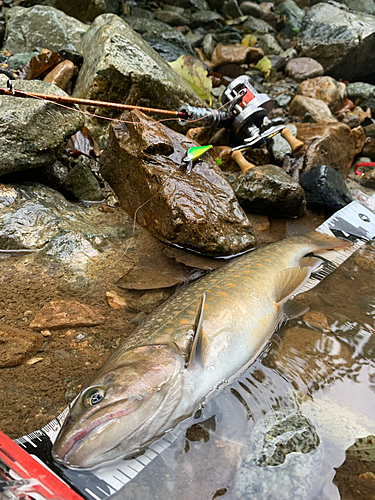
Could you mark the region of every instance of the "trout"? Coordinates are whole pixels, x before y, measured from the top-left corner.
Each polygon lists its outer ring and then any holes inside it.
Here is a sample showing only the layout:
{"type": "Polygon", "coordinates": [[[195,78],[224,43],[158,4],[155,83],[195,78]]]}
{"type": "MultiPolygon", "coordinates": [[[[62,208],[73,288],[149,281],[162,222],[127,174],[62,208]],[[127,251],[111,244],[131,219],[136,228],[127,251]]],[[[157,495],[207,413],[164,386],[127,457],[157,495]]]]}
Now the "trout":
{"type": "Polygon", "coordinates": [[[347,242],[315,231],[307,236],[291,237],[248,253],[230,262],[225,266],[187,286],[155,310],[119,347],[91,380],[75,401],[53,447],[53,456],[56,461],[72,468],[92,468],[116,459],[134,457],[154,441],[192,414],[213,395],[233,381],[249,367],[264,347],[285,315],[285,304],[308,280],[317,259],[307,255],[318,250],[348,246],[347,242]]]}

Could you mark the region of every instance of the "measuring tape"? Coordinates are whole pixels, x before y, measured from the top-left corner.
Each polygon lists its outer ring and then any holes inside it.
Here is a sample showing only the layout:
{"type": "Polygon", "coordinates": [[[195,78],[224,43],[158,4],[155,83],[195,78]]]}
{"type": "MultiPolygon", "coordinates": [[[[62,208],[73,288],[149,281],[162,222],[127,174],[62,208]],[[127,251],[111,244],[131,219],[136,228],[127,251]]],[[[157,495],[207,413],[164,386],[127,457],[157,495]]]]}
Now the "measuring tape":
{"type": "MultiPolygon", "coordinates": [[[[189,424],[185,422],[168,432],[165,436],[149,446],[143,455],[131,460],[120,460],[92,470],[67,469],[56,463],[51,456],[51,449],[64,420],[69,412],[69,406],[58,417],[41,429],[13,441],[0,432],[0,500],[17,500],[22,499],[43,500],[47,499],[62,500],[105,500],[129,482],[161,453],[173,443],[189,424]]],[[[323,264],[310,278],[299,292],[301,293],[311,289],[338,267],[363,245],[375,238],[375,197],[368,197],[363,193],[359,193],[358,199],[337,212],[316,229],[317,231],[337,236],[351,241],[352,245],[345,249],[336,249],[319,253],[322,258],[323,264]]]]}

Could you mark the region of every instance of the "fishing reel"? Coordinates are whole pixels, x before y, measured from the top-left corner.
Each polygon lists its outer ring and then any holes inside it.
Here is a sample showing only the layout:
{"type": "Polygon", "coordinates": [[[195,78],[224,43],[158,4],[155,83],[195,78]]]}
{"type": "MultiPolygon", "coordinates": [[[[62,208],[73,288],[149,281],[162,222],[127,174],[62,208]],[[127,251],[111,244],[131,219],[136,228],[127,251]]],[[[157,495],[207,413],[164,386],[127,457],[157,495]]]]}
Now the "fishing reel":
{"type": "Polygon", "coordinates": [[[223,126],[230,129],[234,132],[237,142],[243,142],[244,144],[233,149],[233,150],[244,149],[262,144],[265,140],[280,132],[285,128],[280,119],[270,120],[268,117],[274,106],[274,101],[271,97],[264,93],[259,93],[253,86],[249,76],[244,75],[237,78],[231,82],[223,93],[221,99],[222,103],[225,107],[217,110],[213,109],[200,108],[187,105],[181,106],[178,113],[184,113],[187,118],[178,120],[181,125],[185,125],[189,122],[194,121],[200,126],[212,128],[219,126],[223,126]]]}

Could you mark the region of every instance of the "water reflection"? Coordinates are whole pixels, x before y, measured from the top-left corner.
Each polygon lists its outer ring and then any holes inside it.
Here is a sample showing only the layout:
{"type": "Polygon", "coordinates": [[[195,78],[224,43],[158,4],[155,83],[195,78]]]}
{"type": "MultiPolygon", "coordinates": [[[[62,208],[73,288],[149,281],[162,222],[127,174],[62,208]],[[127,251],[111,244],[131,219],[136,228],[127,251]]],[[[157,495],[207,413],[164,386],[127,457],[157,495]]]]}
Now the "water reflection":
{"type": "MultiPolygon", "coordinates": [[[[325,315],[328,319],[329,331],[322,331],[298,319],[291,321],[275,334],[262,355],[242,377],[212,400],[194,417],[180,426],[180,436],[171,447],[156,459],[114,497],[118,499],[143,499],[204,500],[217,498],[232,499],[237,468],[243,459],[253,452],[252,434],[255,424],[267,415],[282,409],[298,409],[314,426],[320,439],[319,474],[314,476],[315,485],[308,498],[323,500],[375,499],[375,452],[358,454],[358,439],[375,434],[375,339],[373,318],[375,314],[374,273],[362,270],[352,258],[337,271],[300,299],[313,310],[325,315]]],[[[260,490],[257,498],[277,500],[275,496],[264,496],[260,490]]],[[[375,442],[370,439],[367,449],[375,450],[375,442]]],[[[289,467],[285,473],[295,474],[295,469],[289,467]]],[[[314,471],[306,469],[302,473],[311,475],[314,471]]],[[[298,461],[298,455],[292,452],[293,460],[298,461]]],[[[289,498],[298,498],[291,493],[289,498]]],[[[279,480],[275,472],[276,485],[279,480]]],[[[316,470],[317,463],[311,462],[316,470]]]]}

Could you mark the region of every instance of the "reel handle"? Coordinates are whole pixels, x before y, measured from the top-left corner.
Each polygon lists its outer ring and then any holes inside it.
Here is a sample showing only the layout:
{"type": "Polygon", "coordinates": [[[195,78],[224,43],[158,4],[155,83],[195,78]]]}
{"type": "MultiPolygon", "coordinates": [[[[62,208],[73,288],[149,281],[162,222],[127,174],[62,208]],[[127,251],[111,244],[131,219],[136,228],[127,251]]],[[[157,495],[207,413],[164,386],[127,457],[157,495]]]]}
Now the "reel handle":
{"type": "Polygon", "coordinates": [[[247,161],[240,150],[236,150],[231,153],[231,157],[237,164],[240,168],[242,172],[242,173],[246,173],[249,169],[254,168],[257,166],[252,163],[248,161],[247,161]]]}
{"type": "Polygon", "coordinates": [[[281,136],[289,143],[292,149],[292,152],[295,153],[301,150],[304,145],[304,143],[293,136],[293,135],[289,129],[285,127],[281,132],[281,136]]]}

